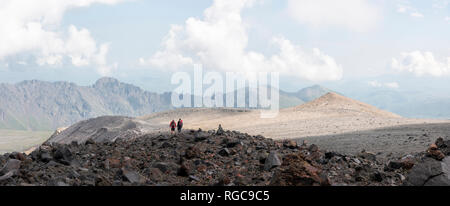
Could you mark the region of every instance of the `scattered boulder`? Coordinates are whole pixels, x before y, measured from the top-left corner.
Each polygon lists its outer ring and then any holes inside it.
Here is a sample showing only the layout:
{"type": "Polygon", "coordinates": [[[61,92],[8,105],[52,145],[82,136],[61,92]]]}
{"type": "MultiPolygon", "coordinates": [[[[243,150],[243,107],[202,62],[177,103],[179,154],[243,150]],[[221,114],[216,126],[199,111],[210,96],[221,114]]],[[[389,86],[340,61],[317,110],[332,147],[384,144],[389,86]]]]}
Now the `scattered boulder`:
{"type": "Polygon", "coordinates": [[[264,168],[265,170],[269,170],[275,167],[281,166],[282,165],[282,161],[279,156],[275,151],[271,151],[269,155],[265,161],[264,168]]]}
{"type": "Polygon", "coordinates": [[[170,148],[175,147],[173,145],[167,142],[164,142],[161,146],[162,149],[170,148]]]}
{"type": "Polygon", "coordinates": [[[402,168],[402,163],[399,161],[389,161],[388,166],[387,164],[387,169],[385,170],[394,170],[402,168]]]}
{"type": "Polygon", "coordinates": [[[201,180],[197,177],[193,175],[191,175],[190,174],[189,179],[195,181],[199,181],[201,180]]]}
{"type": "Polygon", "coordinates": [[[187,177],[190,175],[190,169],[184,164],[182,164],[178,170],[177,173],[178,176],[187,177]]]}
{"type": "Polygon", "coordinates": [[[154,163],[153,167],[159,169],[162,173],[166,173],[171,170],[171,166],[172,167],[170,164],[163,162],[159,162],[155,164],[154,163]]]}
{"type": "Polygon", "coordinates": [[[46,151],[42,151],[40,154],[39,159],[40,157],[40,160],[46,163],[51,161],[53,158],[50,153],[51,152],[46,151]]]}
{"type": "Polygon", "coordinates": [[[257,157],[260,163],[263,164],[264,164],[269,154],[266,152],[263,152],[259,153],[257,157]]]}
{"type": "Polygon", "coordinates": [[[206,132],[198,132],[196,133],[195,133],[194,137],[194,141],[197,142],[203,141],[207,139],[207,138],[211,135],[206,132]]]}
{"type": "Polygon", "coordinates": [[[25,154],[23,153],[14,153],[13,157],[12,158],[22,161],[26,160],[25,154]]]}
{"type": "Polygon", "coordinates": [[[311,152],[315,152],[319,151],[319,149],[317,145],[314,144],[310,145],[311,146],[307,149],[311,152]]]}
{"type": "Polygon", "coordinates": [[[15,172],[13,171],[11,171],[2,176],[0,176],[0,182],[6,180],[10,179],[11,178],[15,175],[15,172]]]}
{"type": "Polygon", "coordinates": [[[90,138],[91,139],[87,139],[85,142],[85,145],[90,145],[95,144],[95,141],[94,140],[90,138]]]}
{"type": "Polygon", "coordinates": [[[330,159],[336,156],[338,156],[338,154],[334,152],[326,152],[325,154],[325,158],[328,159],[330,159]]]}
{"type": "Polygon", "coordinates": [[[21,163],[21,161],[19,160],[13,159],[9,159],[7,163],[5,165],[0,171],[0,175],[4,175],[10,172],[14,172],[18,170],[19,170],[21,163]]]}
{"type": "Polygon", "coordinates": [[[284,142],[283,145],[285,147],[291,149],[297,149],[298,147],[298,145],[296,141],[290,140],[288,140],[284,142]]]}
{"type": "Polygon", "coordinates": [[[220,155],[224,157],[226,157],[230,155],[230,152],[228,148],[224,148],[222,149],[217,153],[220,155]]]}
{"type": "Polygon", "coordinates": [[[370,176],[371,180],[374,181],[378,182],[382,182],[384,178],[382,173],[377,171],[377,172],[372,173],[370,176]]]}
{"type": "Polygon", "coordinates": [[[376,154],[370,152],[364,151],[362,152],[358,155],[358,156],[364,159],[366,159],[372,161],[376,161],[376,154]]]}
{"type": "Polygon", "coordinates": [[[240,144],[241,142],[239,140],[235,139],[231,139],[227,138],[228,139],[224,139],[224,142],[227,148],[233,148],[240,144]]]}
{"type": "Polygon", "coordinates": [[[190,147],[188,147],[185,152],[185,157],[188,159],[197,158],[201,157],[201,153],[202,153],[198,147],[192,146],[190,147]]]}
{"type": "Polygon", "coordinates": [[[105,168],[107,169],[114,168],[118,168],[122,167],[122,165],[120,159],[113,158],[109,158],[105,160],[105,168]]]}
{"type": "Polygon", "coordinates": [[[402,168],[408,170],[412,168],[415,164],[416,161],[414,157],[409,155],[404,157],[401,160],[402,168]]]}
{"type": "Polygon", "coordinates": [[[227,186],[231,184],[231,179],[229,177],[225,176],[219,179],[219,181],[214,185],[219,186],[227,186]]]}
{"type": "Polygon", "coordinates": [[[430,157],[426,157],[418,162],[411,170],[408,174],[404,183],[404,185],[409,186],[450,186],[450,157],[443,158],[442,162],[430,157]]]}
{"type": "Polygon", "coordinates": [[[149,169],[145,171],[147,171],[147,175],[151,178],[150,179],[154,180],[159,181],[163,178],[164,175],[160,169],[156,168],[149,168],[149,169]]]}
{"type": "Polygon", "coordinates": [[[387,171],[392,171],[400,169],[409,170],[415,165],[416,161],[414,157],[410,155],[408,155],[399,160],[393,160],[389,161],[384,170],[387,171]]]}
{"type": "Polygon", "coordinates": [[[60,146],[62,147],[57,148],[55,152],[54,153],[53,158],[57,161],[61,163],[66,165],[70,165],[70,164],[72,160],[72,153],[69,148],[65,146],[60,146]]]}
{"type": "Polygon", "coordinates": [[[5,165],[0,171],[0,182],[3,181],[8,180],[17,174],[21,164],[21,161],[19,160],[13,159],[9,159],[7,163],[5,165]]]}
{"type": "Polygon", "coordinates": [[[442,154],[443,153],[445,154],[443,155],[450,156],[450,140],[445,140],[441,137],[437,139],[435,143],[437,147],[441,150],[442,154]]]}
{"type": "Polygon", "coordinates": [[[145,182],[145,178],[140,175],[140,174],[135,171],[126,168],[122,168],[121,171],[125,180],[129,181],[130,183],[141,184],[145,182]]]}
{"type": "Polygon", "coordinates": [[[427,156],[428,156],[440,161],[441,159],[442,161],[445,157],[445,154],[440,150],[436,144],[432,144],[428,149],[427,152],[427,156]]]}
{"type": "Polygon", "coordinates": [[[270,184],[272,186],[326,186],[330,185],[328,178],[323,174],[321,169],[308,163],[300,153],[298,154],[291,154],[285,157],[285,159],[280,170],[277,171],[273,177],[270,184]]]}

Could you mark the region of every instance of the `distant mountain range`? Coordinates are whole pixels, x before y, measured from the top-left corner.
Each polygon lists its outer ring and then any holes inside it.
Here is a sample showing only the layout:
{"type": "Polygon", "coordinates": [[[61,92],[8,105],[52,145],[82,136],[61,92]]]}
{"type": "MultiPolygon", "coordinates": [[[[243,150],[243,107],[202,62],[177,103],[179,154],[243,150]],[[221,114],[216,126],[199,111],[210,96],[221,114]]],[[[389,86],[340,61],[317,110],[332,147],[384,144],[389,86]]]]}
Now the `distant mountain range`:
{"type": "Polygon", "coordinates": [[[362,93],[355,95],[348,95],[351,97],[375,106],[382,109],[390,111],[408,118],[427,118],[450,119],[450,96],[438,95],[434,95],[429,91],[407,92],[384,90],[376,91],[362,93]]]}
{"type": "Polygon", "coordinates": [[[30,81],[25,81],[15,84],[0,84],[0,129],[33,130],[51,130],[63,126],[68,126],[78,121],[94,117],[105,115],[117,115],[136,116],[170,109],[170,93],[160,94],[145,91],[133,85],[122,83],[115,79],[109,78],[101,78],[93,86],[79,86],[73,83],[63,82],[47,82],[34,80],[30,81]]]}
{"type": "MultiPolygon", "coordinates": [[[[171,102],[171,92],[161,94],[145,91],[140,88],[133,85],[120,82],[112,78],[101,78],[93,86],[79,86],[73,83],[63,82],[48,82],[35,80],[25,81],[15,84],[0,84],[0,129],[29,130],[53,130],[59,127],[69,126],[79,121],[95,117],[107,115],[140,116],[162,111],[173,109],[171,102]]],[[[280,91],[280,107],[283,108],[295,106],[310,101],[323,95],[330,91],[330,90],[317,85],[312,87],[306,88],[294,93],[280,91]]]]}

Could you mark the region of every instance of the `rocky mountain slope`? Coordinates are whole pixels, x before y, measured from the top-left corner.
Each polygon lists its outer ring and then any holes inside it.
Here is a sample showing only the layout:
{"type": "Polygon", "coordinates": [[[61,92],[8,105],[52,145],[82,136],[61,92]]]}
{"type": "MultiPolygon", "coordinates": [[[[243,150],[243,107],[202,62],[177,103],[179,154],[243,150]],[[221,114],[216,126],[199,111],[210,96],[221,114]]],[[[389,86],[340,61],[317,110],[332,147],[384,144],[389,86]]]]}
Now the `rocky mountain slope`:
{"type": "Polygon", "coordinates": [[[61,131],[57,131],[46,141],[49,143],[54,143],[67,144],[72,142],[83,143],[89,140],[93,140],[99,142],[107,142],[114,141],[119,138],[124,139],[132,139],[145,133],[151,130],[151,125],[145,122],[132,118],[128,117],[116,116],[104,116],[100,117],[82,121],[75,124],[70,127],[65,129],[61,131]]]}
{"type": "Polygon", "coordinates": [[[109,78],[101,78],[93,86],[79,86],[75,84],[66,82],[55,82],[53,83],[35,80],[22,82],[17,84],[0,84],[0,129],[29,130],[52,130],[63,126],[67,126],[79,121],[104,115],[114,115],[137,116],[170,109],[170,95],[166,94],[159,94],[145,91],[133,85],[122,83],[115,79],[109,78]]]}
{"type": "Polygon", "coordinates": [[[356,155],[348,155],[327,151],[322,151],[315,145],[299,144],[293,141],[275,141],[259,136],[252,136],[234,131],[225,131],[221,127],[212,131],[190,130],[171,136],[166,133],[154,134],[146,134],[134,139],[116,139],[112,141],[97,141],[90,139],[79,145],[76,141],[69,144],[44,144],[30,154],[12,153],[0,156],[0,185],[19,185],[23,186],[36,185],[74,186],[83,185],[97,186],[126,185],[219,185],[227,186],[240,185],[272,186],[357,185],[386,185],[390,186],[405,185],[449,185],[449,170],[447,166],[450,162],[449,153],[450,142],[439,139],[426,152],[384,162],[378,160],[374,154],[363,151],[356,155]]]}

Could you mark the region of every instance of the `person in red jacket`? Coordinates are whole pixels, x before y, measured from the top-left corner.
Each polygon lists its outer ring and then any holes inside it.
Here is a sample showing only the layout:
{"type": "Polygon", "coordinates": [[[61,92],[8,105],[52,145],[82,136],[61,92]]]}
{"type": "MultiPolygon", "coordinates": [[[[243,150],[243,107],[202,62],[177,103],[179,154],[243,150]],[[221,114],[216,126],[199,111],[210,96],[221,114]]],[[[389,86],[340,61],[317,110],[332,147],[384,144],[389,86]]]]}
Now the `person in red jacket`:
{"type": "Polygon", "coordinates": [[[183,121],[180,119],[182,118],[180,118],[177,124],[178,133],[182,133],[181,132],[183,125],[183,121]]]}
{"type": "Polygon", "coordinates": [[[169,126],[171,130],[171,134],[174,134],[176,126],[177,126],[175,121],[173,120],[171,121],[169,126]]]}

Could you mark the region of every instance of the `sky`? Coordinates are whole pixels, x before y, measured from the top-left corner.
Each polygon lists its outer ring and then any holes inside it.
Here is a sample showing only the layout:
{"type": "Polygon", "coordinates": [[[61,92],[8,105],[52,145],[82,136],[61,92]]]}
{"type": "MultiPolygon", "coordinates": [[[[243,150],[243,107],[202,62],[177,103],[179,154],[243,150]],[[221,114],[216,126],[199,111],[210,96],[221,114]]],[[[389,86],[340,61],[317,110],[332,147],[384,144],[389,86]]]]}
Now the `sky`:
{"type": "Polygon", "coordinates": [[[193,64],[202,64],[206,71],[233,72],[280,72],[282,90],[295,91],[313,84],[320,84],[345,93],[358,89],[362,91],[379,89],[409,91],[424,90],[441,91],[441,95],[447,95],[450,88],[450,0],[300,0],[199,0],[193,1],[171,0],[162,1],[150,0],[0,0],[0,82],[14,83],[24,80],[36,79],[50,81],[70,81],[82,85],[90,85],[103,76],[113,77],[139,86],[147,90],[159,92],[170,91],[175,85],[170,84],[171,74],[180,71],[193,71],[193,64]]]}

